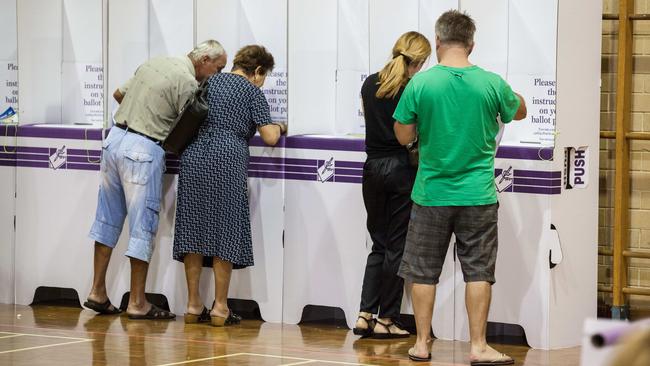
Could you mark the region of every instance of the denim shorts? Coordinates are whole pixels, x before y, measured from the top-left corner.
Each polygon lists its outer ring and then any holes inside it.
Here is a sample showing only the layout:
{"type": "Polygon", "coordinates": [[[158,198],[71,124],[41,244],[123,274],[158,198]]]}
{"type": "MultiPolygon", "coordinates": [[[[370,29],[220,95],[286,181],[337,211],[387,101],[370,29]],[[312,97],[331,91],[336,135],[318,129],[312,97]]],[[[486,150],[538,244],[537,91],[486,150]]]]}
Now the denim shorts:
{"type": "Polygon", "coordinates": [[[116,246],[128,213],[129,221],[129,240],[126,256],[149,262],[153,251],[153,240],[157,231],[162,191],[162,178],[165,168],[165,152],[160,146],[145,137],[114,127],[113,126],[103,144],[101,166],[101,176],[95,220],[89,233],[90,239],[112,248],[116,246]]]}
{"type": "Polygon", "coordinates": [[[437,284],[450,242],[452,232],[456,237],[455,247],[457,256],[460,262],[465,282],[485,281],[493,284],[495,280],[495,267],[498,244],[498,203],[488,205],[472,206],[421,206],[414,203],[412,209],[403,257],[398,274],[403,278],[414,283],[425,284],[437,284]]]}

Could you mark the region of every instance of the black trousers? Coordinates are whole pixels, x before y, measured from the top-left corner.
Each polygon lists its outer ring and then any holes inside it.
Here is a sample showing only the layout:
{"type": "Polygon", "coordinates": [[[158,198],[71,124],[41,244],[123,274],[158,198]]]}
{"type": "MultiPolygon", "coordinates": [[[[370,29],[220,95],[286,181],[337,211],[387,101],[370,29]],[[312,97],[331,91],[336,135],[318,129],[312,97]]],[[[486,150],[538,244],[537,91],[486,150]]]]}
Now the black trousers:
{"type": "Polygon", "coordinates": [[[373,242],[372,251],[368,256],[363,283],[360,307],[360,311],[376,314],[381,318],[395,318],[399,317],[403,290],[404,280],[397,276],[404,248],[412,204],[410,196],[417,170],[409,165],[407,154],[367,160],[364,166],[362,191],[365,206],[367,213],[367,228],[373,242]]]}

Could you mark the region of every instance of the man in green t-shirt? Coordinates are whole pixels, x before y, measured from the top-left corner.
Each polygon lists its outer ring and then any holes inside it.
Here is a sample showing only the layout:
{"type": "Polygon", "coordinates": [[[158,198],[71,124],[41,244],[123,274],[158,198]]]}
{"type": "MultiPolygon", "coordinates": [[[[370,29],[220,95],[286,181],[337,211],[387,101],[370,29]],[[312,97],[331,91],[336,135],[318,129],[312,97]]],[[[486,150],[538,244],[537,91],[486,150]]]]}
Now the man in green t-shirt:
{"type": "Polygon", "coordinates": [[[406,145],[419,138],[419,167],[411,197],[414,203],[399,275],[412,283],[412,299],[418,334],[415,346],[409,350],[409,357],[416,361],[427,361],[431,358],[429,332],[431,324],[435,292],[452,233],[456,235],[456,252],[461,263],[466,286],[466,296],[471,342],[470,360],[472,365],[506,365],[514,363],[513,359],[496,351],[486,343],[486,328],[497,253],[497,216],[498,205],[494,180],[494,159],[496,148],[496,137],[499,131],[498,117],[504,123],[526,118],[525,102],[501,77],[471,64],[468,59],[474,45],[475,24],[469,16],[454,9],[443,14],[436,22],[436,51],[439,64],[425,72],[418,74],[408,83],[394,114],[396,136],[401,144],[406,145]]]}

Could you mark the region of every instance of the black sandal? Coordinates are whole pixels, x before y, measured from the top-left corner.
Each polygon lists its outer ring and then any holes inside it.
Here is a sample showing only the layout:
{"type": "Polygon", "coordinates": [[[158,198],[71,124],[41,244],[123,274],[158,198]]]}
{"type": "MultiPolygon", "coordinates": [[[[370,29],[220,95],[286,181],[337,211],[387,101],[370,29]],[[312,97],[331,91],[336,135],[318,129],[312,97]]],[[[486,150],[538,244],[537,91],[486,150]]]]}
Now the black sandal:
{"type": "Polygon", "coordinates": [[[238,315],[229,310],[228,316],[226,317],[215,316],[211,316],[211,325],[216,327],[220,327],[240,324],[242,318],[238,315]]]}
{"type": "Polygon", "coordinates": [[[376,323],[382,326],[386,329],[386,333],[382,333],[374,332],[373,338],[380,339],[389,339],[406,338],[410,337],[410,333],[403,334],[395,333],[391,333],[390,327],[394,325],[400,330],[404,330],[403,326],[397,322],[383,323],[377,319],[376,323]]]}
{"type": "Polygon", "coordinates": [[[376,321],[374,318],[368,319],[362,316],[359,316],[358,319],[363,319],[366,323],[366,328],[361,328],[357,327],[353,328],[353,334],[361,336],[363,338],[369,337],[373,335],[374,329],[374,325],[376,321]]]}
{"type": "Polygon", "coordinates": [[[423,357],[417,356],[412,354],[411,351],[414,348],[410,348],[408,352],[408,356],[411,361],[418,362],[429,362],[431,359],[431,353],[429,352],[427,357],[423,357]]]}
{"type": "Polygon", "coordinates": [[[196,315],[198,314],[185,313],[184,318],[185,323],[188,324],[192,324],[210,322],[211,318],[210,317],[210,311],[206,308],[208,307],[204,307],[201,313],[201,314],[196,315]]]}
{"type": "Polygon", "coordinates": [[[87,300],[83,305],[88,308],[102,315],[112,315],[121,314],[122,310],[112,305],[108,298],[104,303],[100,303],[91,299],[87,299],[87,300]]]}
{"type": "Polygon", "coordinates": [[[175,319],[176,315],[168,311],[162,309],[151,303],[151,309],[145,314],[128,314],[128,318],[132,320],[168,320],[175,319]]]}

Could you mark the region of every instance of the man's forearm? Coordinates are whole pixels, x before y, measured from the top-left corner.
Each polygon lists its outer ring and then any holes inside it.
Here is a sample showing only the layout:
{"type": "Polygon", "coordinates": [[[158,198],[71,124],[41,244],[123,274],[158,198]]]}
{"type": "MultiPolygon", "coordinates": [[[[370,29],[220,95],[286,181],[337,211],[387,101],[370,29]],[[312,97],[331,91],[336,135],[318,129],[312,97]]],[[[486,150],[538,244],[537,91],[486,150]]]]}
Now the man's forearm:
{"type": "Polygon", "coordinates": [[[394,124],[394,130],[396,137],[398,141],[401,145],[406,145],[412,142],[416,137],[416,124],[407,124],[409,125],[402,124],[396,121],[394,124]]]}

